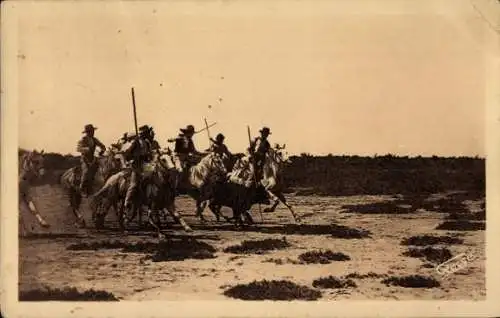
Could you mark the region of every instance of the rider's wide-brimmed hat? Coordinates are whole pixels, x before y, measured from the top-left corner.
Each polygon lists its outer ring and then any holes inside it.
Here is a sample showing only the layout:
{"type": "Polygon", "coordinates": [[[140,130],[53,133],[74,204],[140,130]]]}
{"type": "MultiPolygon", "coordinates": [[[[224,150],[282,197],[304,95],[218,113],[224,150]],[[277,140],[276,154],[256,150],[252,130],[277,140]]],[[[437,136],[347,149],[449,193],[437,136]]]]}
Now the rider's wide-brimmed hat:
{"type": "Polygon", "coordinates": [[[215,140],[220,142],[224,140],[225,138],[225,136],[221,133],[217,134],[217,135],[215,140]]]}
{"type": "Polygon", "coordinates": [[[183,129],[181,127],[180,131],[186,134],[193,134],[195,131],[195,129],[193,125],[188,125],[187,127],[183,129]]]}
{"type": "Polygon", "coordinates": [[[144,125],[140,127],[139,128],[139,132],[143,133],[148,132],[151,130],[151,127],[147,126],[149,125],[144,125]]]}
{"type": "Polygon", "coordinates": [[[267,127],[263,127],[260,131],[261,133],[270,135],[271,133],[269,128],[267,127]]]}
{"type": "Polygon", "coordinates": [[[81,132],[84,133],[94,131],[98,129],[98,128],[94,126],[91,124],[87,124],[86,126],[85,124],[84,130],[81,132]]]}

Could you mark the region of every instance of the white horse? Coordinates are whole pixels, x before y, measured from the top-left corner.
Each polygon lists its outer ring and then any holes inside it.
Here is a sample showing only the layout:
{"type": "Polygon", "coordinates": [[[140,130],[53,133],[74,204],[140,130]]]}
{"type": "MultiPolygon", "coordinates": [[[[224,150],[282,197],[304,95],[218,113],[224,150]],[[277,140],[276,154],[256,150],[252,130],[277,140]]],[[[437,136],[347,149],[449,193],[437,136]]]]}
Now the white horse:
{"type": "Polygon", "coordinates": [[[202,213],[213,193],[213,187],[218,182],[225,179],[227,172],[224,162],[223,156],[215,153],[209,153],[201,159],[198,163],[184,171],[183,171],[177,167],[179,174],[178,173],[177,189],[179,194],[186,194],[192,197],[196,202],[196,214],[203,222],[204,220],[202,213]]]}
{"type": "Polygon", "coordinates": [[[152,162],[144,165],[143,170],[143,176],[136,195],[132,201],[132,215],[129,219],[123,210],[123,202],[125,199],[130,179],[130,171],[126,169],[111,176],[100,190],[92,197],[91,206],[96,224],[99,227],[103,225],[105,215],[107,211],[112,205],[119,206],[121,211],[119,215],[120,225],[123,229],[126,223],[130,222],[143,207],[147,207],[149,223],[154,226],[160,236],[160,228],[159,213],[164,212],[168,213],[189,232],[192,230],[178,213],[175,208],[175,186],[177,173],[174,164],[169,156],[163,157],[163,153],[156,155],[152,162]],[[156,220],[153,220],[153,216],[156,216],[156,220]]]}
{"type": "MultiPolygon", "coordinates": [[[[47,228],[49,225],[38,211],[33,201],[31,193],[31,185],[33,181],[43,176],[45,172],[44,165],[44,156],[43,158],[44,151],[39,152],[35,151],[25,153],[20,159],[19,170],[19,201],[20,207],[25,206],[34,215],[41,226],[47,228]]],[[[20,213],[20,219],[25,231],[30,232],[28,231],[20,213]]]]}

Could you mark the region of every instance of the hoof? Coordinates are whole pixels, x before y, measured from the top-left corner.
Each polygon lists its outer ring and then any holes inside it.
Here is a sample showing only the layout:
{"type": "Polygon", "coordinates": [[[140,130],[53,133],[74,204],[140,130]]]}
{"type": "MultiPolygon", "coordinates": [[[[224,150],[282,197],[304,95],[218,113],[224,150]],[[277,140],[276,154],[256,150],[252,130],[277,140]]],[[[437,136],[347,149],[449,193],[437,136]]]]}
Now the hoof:
{"type": "Polygon", "coordinates": [[[49,228],[50,226],[48,223],[44,222],[40,224],[42,225],[41,226],[45,228],[49,228]]]}
{"type": "Polygon", "coordinates": [[[158,239],[163,240],[161,239],[165,239],[166,236],[164,234],[160,233],[158,233],[158,239]]]}
{"type": "Polygon", "coordinates": [[[184,230],[187,232],[193,232],[193,229],[189,227],[186,227],[184,230]]]}

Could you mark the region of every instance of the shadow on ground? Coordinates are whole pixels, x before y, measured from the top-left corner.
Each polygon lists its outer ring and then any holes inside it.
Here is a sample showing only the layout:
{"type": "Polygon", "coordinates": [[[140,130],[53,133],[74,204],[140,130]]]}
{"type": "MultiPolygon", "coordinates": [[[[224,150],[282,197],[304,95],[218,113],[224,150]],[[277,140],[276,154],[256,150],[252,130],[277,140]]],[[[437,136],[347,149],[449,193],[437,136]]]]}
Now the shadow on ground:
{"type": "Polygon", "coordinates": [[[243,228],[239,228],[234,225],[227,224],[225,225],[191,226],[194,230],[215,231],[227,231],[250,232],[254,232],[270,234],[295,235],[330,235],[335,238],[355,239],[360,238],[369,238],[371,233],[368,230],[352,228],[345,226],[333,224],[297,224],[249,226],[243,228]]]}

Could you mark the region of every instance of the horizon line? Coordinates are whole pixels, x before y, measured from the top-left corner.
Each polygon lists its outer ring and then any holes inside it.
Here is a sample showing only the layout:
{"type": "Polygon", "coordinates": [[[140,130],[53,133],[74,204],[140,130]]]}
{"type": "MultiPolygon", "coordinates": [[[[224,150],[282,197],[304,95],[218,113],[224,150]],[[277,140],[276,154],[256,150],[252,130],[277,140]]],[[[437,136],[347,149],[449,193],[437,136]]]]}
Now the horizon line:
{"type": "MultiPolygon", "coordinates": [[[[298,153],[288,154],[288,157],[302,157],[306,156],[311,157],[353,157],[376,158],[384,157],[407,158],[461,158],[482,159],[486,159],[486,156],[482,156],[477,154],[473,155],[456,154],[452,155],[440,155],[434,154],[430,155],[426,154],[405,154],[385,153],[363,154],[358,154],[340,153],[336,154],[332,153],[316,153],[302,152],[298,153]]],[[[65,153],[54,151],[48,151],[44,148],[39,149],[33,149],[40,151],[43,149],[45,154],[56,154],[64,156],[69,156],[77,158],[81,155],[69,152],[65,153]]],[[[24,147],[18,146],[18,151],[31,151],[24,147]]],[[[234,152],[234,154],[242,152],[234,152]]]]}

